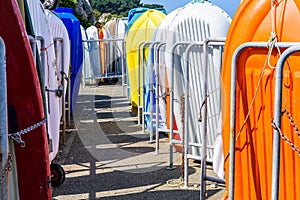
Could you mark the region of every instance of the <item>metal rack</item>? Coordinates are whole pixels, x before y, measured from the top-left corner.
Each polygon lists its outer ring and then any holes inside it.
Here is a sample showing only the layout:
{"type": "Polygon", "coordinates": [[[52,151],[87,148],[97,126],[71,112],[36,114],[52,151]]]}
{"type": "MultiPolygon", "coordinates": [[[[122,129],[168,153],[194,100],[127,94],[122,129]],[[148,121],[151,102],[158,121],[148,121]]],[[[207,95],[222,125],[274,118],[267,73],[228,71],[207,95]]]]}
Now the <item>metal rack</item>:
{"type": "MultiPolygon", "coordinates": [[[[234,182],[235,174],[235,151],[236,113],[236,95],[237,73],[237,62],[241,53],[245,50],[250,48],[255,49],[267,49],[268,42],[249,42],[241,45],[234,51],[231,67],[231,82],[230,121],[230,149],[229,156],[230,154],[229,173],[229,199],[234,200],[234,192],[235,180],[234,182]]],[[[289,50],[285,50],[278,61],[277,66],[276,76],[275,99],[275,103],[279,105],[274,107],[274,122],[276,126],[280,128],[281,111],[282,95],[282,71],[283,65],[288,56],[294,52],[299,50],[299,46],[293,47],[291,46],[299,45],[299,43],[285,42],[277,42],[278,48],[289,48],[289,50]]],[[[280,148],[280,138],[278,130],[274,130],[273,154],[272,175],[272,199],[278,199],[279,188],[279,184],[280,148]]]]}

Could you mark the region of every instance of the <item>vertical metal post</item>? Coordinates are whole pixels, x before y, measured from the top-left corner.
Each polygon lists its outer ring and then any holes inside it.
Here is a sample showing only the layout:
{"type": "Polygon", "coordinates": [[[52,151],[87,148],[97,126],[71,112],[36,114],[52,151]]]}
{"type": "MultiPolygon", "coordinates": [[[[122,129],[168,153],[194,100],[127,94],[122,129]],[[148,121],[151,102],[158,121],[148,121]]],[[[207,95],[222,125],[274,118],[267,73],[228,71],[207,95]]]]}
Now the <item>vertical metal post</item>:
{"type": "Polygon", "coordinates": [[[141,105],[140,98],[141,94],[140,83],[140,76],[141,60],[141,48],[144,44],[146,42],[141,42],[140,44],[139,42],[138,49],[138,125],[142,124],[141,123],[141,111],[140,109],[141,105]]]}
{"type": "Polygon", "coordinates": [[[184,179],[183,177],[184,183],[184,187],[187,188],[188,186],[188,160],[187,156],[189,147],[189,142],[188,123],[188,118],[190,115],[188,106],[189,106],[189,62],[189,57],[191,48],[195,46],[193,45],[189,45],[186,50],[184,60],[186,64],[185,65],[184,76],[185,80],[184,85],[184,94],[183,92],[184,98],[184,124],[182,125],[184,130],[183,134],[182,134],[184,138],[184,150],[183,148],[184,154],[184,179]]]}
{"type": "Polygon", "coordinates": [[[274,105],[274,118],[274,123],[279,129],[274,129],[273,148],[272,174],[272,200],[277,200],[279,196],[279,188],[280,166],[280,135],[279,128],[280,130],[281,125],[281,121],[282,99],[282,90],[283,72],[284,64],[287,59],[292,53],[299,52],[300,50],[300,46],[295,46],[287,49],[283,52],[279,59],[277,63],[276,72],[275,86],[275,90],[274,105]]]}
{"type": "MultiPolygon", "coordinates": [[[[156,69],[157,62],[156,64],[155,61],[156,57],[155,52],[155,46],[162,42],[156,41],[158,42],[155,42],[151,43],[149,50],[150,50],[150,59],[149,57],[150,63],[150,75],[149,73],[150,79],[150,141],[148,142],[152,143],[153,141],[154,134],[153,121],[153,104],[154,86],[153,73],[153,69],[156,69]]],[[[158,129],[158,124],[156,124],[156,129],[158,129]]],[[[144,103],[143,107],[147,106],[144,103]]],[[[156,115],[156,118],[158,118],[158,115],[156,115]]],[[[158,139],[156,134],[156,140],[158,139]]]]}
{"type": "Polygon", "coordinates": [[[32,51],[34,60],[34,64],[36,65],[36,54],[37,56],[36,52],[37,50],[36,45],[36,41],[32,36],[28,36],[28,40],[29,39],[32,51]]]}
{"type": "Polygon", "coordinates": [[[82,81],[82,87],[85,88],[87,76],[86,67],[85,63],[86,55],[85,51],[86,51],[85,47],[85,43],[87,42],[83,41],[82,40],[83,54],[83,58],[82,67],[83,65],[82,72],[82,78],[83,76],[82,81]]]}
{"type": "Polygon", "coordinates": [[[203,200],[205,199],[206,185],[206,180],[205,182],[206,176],[206,169],[207,143],[207,104],[206,95],[208,95],[207,83],[207,79],[208,75],[207,76],[208,66],[208,46],[209,40],[206,39],[204,42],[204,47],[203,45],[204,53],[204,74],[203,76],[205,80],[204,87],[204,103],[203,101],[204,105],[203,112],[204,113],[202,123],[203,123],[202,130],[201,129],[202,136],[201,159],[201,163],[200,180],[202,180],[200,187],[200,199],[203,200]]]}
{"type": "MultiPolygon", "coordinates": [[[[6,167],[6,163],[8,159],[8,130],[7,109],[7,93],[6,76],[5,45],[3,40],[0,36],[0,78],[1,82],[0,91],[0,115],[1,113],[0,122],[0,136],[1,142],[0,146],[1,164],[1,173],[3,173],[4,172],[6,167]]],[[[1,191],[1,198],[4,199],[9,199],[9,190],[8,183],[9,181],[7,176],[0,185],[1,191]]]]}
{"type": "Polygon", "coordinates": [[[121,69],[122,73],[121,77],[122,85],[122,94],[124,97],[125,93],[124,95],[125,78],[125,61],[124,57],[125,51],[125,41],[122,41],[122,45],[121,58],[121,69]]]}
{"type": "Polygon", "coordinates": [[[63,89],[62,92],[61,102],[62,114],[61,118],[62,120],[62,133],[61,136],[63,145],[65,143],[66,131],[66,123],[65,106],[65,90],[66,92],[65,85],[65,75],[64,70],[65,72],[64,53],[64,49],[63,47],[64,43],[63,38],[54,38],[55,49],[56,57],[58,57],[57,43],[60,42],[61,46],[60,45],[61,53],[61,73],[60,71],[61,79],[61,85],[63,89]]]}
{"type": "Polygon", "coordinates": [[[109,60],[110,62],[110,58],[109,55],[110,57],[108,46],[108,42],[105,38],[104,43],[105,59],[105,78],[109,77],[108,76],[108,72],[110,65],[109,60]]]}
{"type": "MultiPolygon", "coordinates": [[[[45,51],[41,51],[41,61],[42,69],[45,70],[46,65],[45,63],[46,53],[45,51]]],[[[40,41],[41,45],[41,49],[44,49],[45,47],[45,42],[43,37],[41,36],[36,36],[36,40],[40,41]]],[[[44,78],[44,75],[43,76],[44,78]]]]}
{"type": "Polygon", "coordinates": [[[160,49],[164,46],[166,46],[166,44],[167,43],[163,42],[159,44],[158,44],[157,48],[155,52],[156,52],[155,60],[155,74],[156,80],[155,78],[156,88],[156,114],[156,135],[156,154],[160,153],[159,152],[159,115],[159,102],[160,80],[160,74],[159,76],[160,71],[161,70],[159,70],[161,66],[160,65],[160,49]]]}
{"type": "MultiPolygon", "coordinates": [[[[145,42],[143,46],[142,47],[142,96],[141,94],[142,100],[142,106],[141,104],[142,112],[142,132],[145,133],[145,119],[144,114],[145,114],[144,112],[145,100],[144,96],[145,98],[145,71],[144,73],[145,67],[145,54],[146,48],[147,48],[153,43],[151,42],[145,42]]],[[[152,139],[151,137],[150,142],[152,142],[153,138],[152,139]]],[[[140,74],[139,75],[140,77],[140,74]]]]}

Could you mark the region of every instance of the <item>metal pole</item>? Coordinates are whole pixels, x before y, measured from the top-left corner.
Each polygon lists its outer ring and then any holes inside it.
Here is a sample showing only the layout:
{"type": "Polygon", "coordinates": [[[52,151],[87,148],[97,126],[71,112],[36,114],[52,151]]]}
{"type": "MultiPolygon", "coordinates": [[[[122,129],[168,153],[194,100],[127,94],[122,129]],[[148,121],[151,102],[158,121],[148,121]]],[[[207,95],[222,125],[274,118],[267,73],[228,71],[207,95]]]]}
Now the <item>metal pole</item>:
{"type": "Polygon", "coordinates": [[[61,85],[63,89],[62,92],[61,102],[62,114],[61,118],[62,120],[62,141],[63,145],[65,143],[66,131],[66,123],[65,106],[65,75],[64,70],[65,72],[64,61],[64,57],[63,38],[54,38],[55,48],[56,53],[56,57],[58,57],[57,48],[57,43],[60,42],[61,44],[61,73],[60,71],[61,77],[61,85]]]}
{"type": "Polygon", "coordinates": [[[167,45],[165,44],[167,43],[163,42],[159,44],[158,45],[156,51],[155,71],[155,75],[156,77],[155,81],[156,85],[156,135],[156,154],[160,153],[159,152],[159,99],[160,83],[159,79],[160,79],[159,71],[160,65],[160,55],[159,57],[160,49],[165,46],[167,45]]]}
{"type": "Polygon", "coordinates": [[[141,58],[140,51],[142,46],[143,46],[145,42],[144,41],[140,43],[139,42],[138,49],[138,125],[142,124],[141,123],[141,113],[140,109],[141,105],[140,98],[141,94],[140,83],[140,74],[141,58]]]}
{"type": "Polygon", "coordinates": [[[122,45],[121,58],[120,56],[121,60],[121,67],[122,73],[121,77],[122,83],[122,94],[124,97],[125,93],[124,95],[125,78],[125,62],[124,58],[125,50],[125,43],[126,42],[122,41],[122,45]]]}
{"type": "MultiPolygon", "coordinates": [[[[156,65],[157,65],[157,63],[155,64],[155,57],[154,52],[155,54],[155,46],[162,42],[159,42],[157,41],[152,43],[149,48],[150,50],[150,59],[149,57],[150,63],[150,75],[149,73],[150,79],[150,141],[148,142],[152,143],[154,142],[153,139],[154,134],[153,125],[153,100],[154,86],[153,81],[154,83],[153,76],[153,67],[155,70],[154,65],[156,65]],[[154,64],[153,66],[152,61],[154,64]]],[[[156,124],[156,129],[158,128],[158,124],[156,124]]],[[[147,106],[144,103],[143,107],[147,106]]],[[[158,139],[156,134],[156,140],[158,139]]],[[[157,118],[158,118],[157,114],[156,117],[157,118]]]]}
{"type": "MultiPolygon", "coordinates": [[[[151,42],[145,42],[143,46],[142,47],[142,66],[141,64],[142,68],[142,93],[141,98],[142,96],[142,106],[141,104],[142,112],[142,132],[145,133],[145,120],[144,116],[145,112],[144,114],[145,98],[144,99],[145,95],[145,74],[144,70],[145,66],[145,54],[146,48],[150,46],[153,43],[151,42]]],[[[140,77],[140,74],[139,75],[140,77]]],[[[140,88],[140,85],[139,86],[140,88]]]]}
{"type": "MultiPolygon", "coordinates": [[[[41,62],[43,70],[45,70],[46,64],[45,66],[45,62],[46,52],[45,51],[41,51],[41,62]]],[[[41,49],[44,49],[45,48],[45,44],[44,39],[42,36],[36,36],[36,40],[40,41],[41,43],[41,49]]],[[[43,76],[44,78],[44,75],[43,76]]]]}
{"type": "MultiPolygon", "coordinates": [[[[0,121],[0,134],[1,142],[0,146],[1,162],[1,169],[2,167],[1,173],[5,172],[6,165],[8,158],[8,130],[7,109],[7,97],[6,70],[5,51],[6,51],[4,42],[2,38],[0,36],[0,78],[1,82],[0,93],[0,110],[1,114],[0,121]]],[[[4,199],[9,199],[9,189],[8,185],[9,179],[10,178],[6,177],[5,178],[1,184],[1,198],[4,199]]]]}
{"type": "Polygon", "coordinates": [[[189,57],[190,51],[193,46],[189,45],[186,50],[185,56],[184,59],[186,64],[185,65],[184,76],[185,80],[184,85],[184,109],[184,122],[183,127],[184,125],[183,132],[184,136],[182,136],[184,139],[184,150],[183,148],[184,154],[184,179],[183,177],[184,183],[184,187],[187,188],[188,186],[188,161],[187,157],[189,146],[188,147],[189,142],[188,125],[188,118],[190,115],[188,107],[189,105],[188,100],[189,102],[189,57]]]}
{"type": "MultiPolygon", "coordinates": [[[[200,180],[200,199],[203,200],[205,199],[206,185],[206,180],[208,177],[206,174],[206,168],[207,148],[207,132],[208,134],[207,127],[207,100],[203,100],[205,101],[204,108],[204,113],[202,131],[201,130],[202,136],[201,135],[202,141],[201,165],[200,180]]],[[[204,41],[204,64],[205,62],[204,69],[204,75],[205,81],[207,81],[208,74],[207,70],[209,66],[208,65],[208,53],[209,55],[208,48],[209,44],[215,42],[222,42],[222,45],[224,45],[226,38],[209,38],[204,41]]],[[[205,96],[208,95],[207,84],[206,82],[204,89],[205,93],[203,98],[207,98],[205,96]]],[[[223,180],[219,179],[215,179],[215,182],[223,182],[223,180]]]]}
{"type": "Polygon", "coordinates": [[[85,53],[86,49],[85,46],[85,42],[82,42],[83,52],[83,58],[82,67],[83,65],[82,73],[82,77],[83,77],[82,82],[82,86],[84,89],[86,85],[87,73],[88,75],[85,63],[86,55],[86,51],[85,53]]]}
{"type": "Polygon", "coordinates": [[[34,60],[34,64],[36,65],[36,54],[37,56],[36,52],[37,50],[36,45],[36,41],[32,36],[28,35],[28,38],[30,42],[31,47],[34,60]]]}
{"type": "Polygon", "coordinates": [[[170,66],[171,70],[171,79],[169,84],[170,100],[170,114],[169,112],[170,118],[170,140],[169,138],[170,143],[169,148],[170,152],[169,161],[169,167],[167,167],[168,170],[172,170],[175,169],[173,165],[173,144],[174,126],[174,121],[173,117],[174,109],[174,74],[175,76],[174,64],[175,50],[180,46],[186,46],[190,44],[192,42],[181,42],[174,44],[171,48],[171,55],[172,53],[170,66]]]}
{"type": "Polygon", "coordinates": [[[110,53],[108,49],[108,43],[107,39],[105,39],[104,46],[104,50],[105,54],[104,52],[105,58],[105,78],[108,78],[108,71],[110,67],[110,62],[109,64],[110,58],[110,53]]]}
{"type": "MultiPolygon", "coordinates": [[[[234,188],[235,180],[234,182],[235,164],[235,145],[236,113],[236,84],[237,63],[239,55],[246,49],[251,47],[252,48],[267,48],[268,43],[264,42],[248,42],[239,46],[235,51],[232,58],[231,73],[231,89],[230,116],[230,149],[229,156],[230,154],[229,173],[229,199],[232,200],[234,199],[234,188]]],[[[296,43],[280,42],[278,43],[277,43],[279,48],[287,48],[291,46],[298,44],[296,43]]]]}
{"type": "MultiPolygon", "coordinates": [[[[275,125],[279,128],[281,127],[281,120],[282,98],[282,90],[283,72],[284,64],[287,59],[292,53],[299,52],[300,50],[300,46],[294,46],[285,50],[280,57],[277,63],[276,72],[275,86],[275,90],[274,105],[274,117],[274,121],[275,125]]],[[[272,200],[277,200],[279,195],[279,188],[280,166],[280,134],[278,129],[274,129],[273,150],[272,172],[272,200]]]]}

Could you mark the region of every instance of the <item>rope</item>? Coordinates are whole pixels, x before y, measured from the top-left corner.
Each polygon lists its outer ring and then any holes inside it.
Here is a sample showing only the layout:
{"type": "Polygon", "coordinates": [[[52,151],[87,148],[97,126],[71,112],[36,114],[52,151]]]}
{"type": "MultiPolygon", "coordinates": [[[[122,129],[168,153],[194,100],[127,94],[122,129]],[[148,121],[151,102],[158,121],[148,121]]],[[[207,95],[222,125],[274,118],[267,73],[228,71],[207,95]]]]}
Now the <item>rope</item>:
{"type": "MultiPolygon", "coordinates": [[[[241,134],[247,122],[254,104],[254,102],[257,96],[263,77],[267,65],[272,69],[276,69],[276,67],[272,66],[270,62],[271,55],[274,47],[275,45],[278,52],[279,56],[281,56],[281,53],[279,48],[278,43],[275,24],[275,0],[271,0],[271,17],[272,29],[270,38],[267,45],[268,51],[267,57],[264,63],[264,65],[261,73],[258,82],[255,92],[250,105],[249,108],[248,112],[240,129],[236,136],[235,141],[237,141],[241,134]]],[[[226,161],[226,160],[229,156],[229,152],[225,155],[224,162],[226,161]]]]}
{"type": "Polygon", "coordinates": [[[262,81],[263,76],[266,69],[266,65],[268,64],[268,66],[272,69],[276,69],[276,65],[275,67],[271,65],[270,61],[271,55],[274,47],[275,45],[278,52],[280,58],[281,54],[278,44],[277,35],[275,29],[275,14],[274,16],[275,10],[275,0],[272,0],[271,3],[271,12],[272,30],[271,35],[267,45],[268,51],[267,57],[264,64],[259,80],[253,97],[247,114],[243,123],[239,131],[235,140],[237,141],[242,131],[245,126],[248,119],[256,98],[260,87],[259,87],[262,81]]]}
{"type": "Polygon", "coordinates": [[[181,105],[180,109],[181,115],[182,133],[182,146],[183,148],[182,153],[182,157],[181,174],[181,180],[184,181],[184,172],[185,158],[185,154],[184,156],[185,150],[185,128],[184,124],[185,120],[185,94],[181,95],[181,105]]]}
{"type": "Polygon", "coordinates": [[[268,58],[267,60],[266,58],[264,65],[264,66],[260,75],[260,78],[259,78],[257,86],[253,97],[250,105],[249,108],[248,112],[240,129],[237,135],[235,140],[237,141],[241,133],[245,126],[250,115],[250,113],[254,104],[254,102],[257,96],[263,76],[266,68],[268,58]]]}

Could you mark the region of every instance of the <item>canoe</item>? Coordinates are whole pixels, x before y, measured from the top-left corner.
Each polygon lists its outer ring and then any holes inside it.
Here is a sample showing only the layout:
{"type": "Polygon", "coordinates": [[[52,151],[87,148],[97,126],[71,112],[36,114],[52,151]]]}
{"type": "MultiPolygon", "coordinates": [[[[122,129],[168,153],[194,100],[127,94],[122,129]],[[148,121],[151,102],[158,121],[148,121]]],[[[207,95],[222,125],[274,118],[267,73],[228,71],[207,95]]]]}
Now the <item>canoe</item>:
{"type": "MultiPolygon", "coordinates": [[[[69,76],[70,58],[70,43],[67,29],[61,19],[55,14],[51,11],[47,10],[45,10],[50,29],[51,34],[54,40],[57,38],[61,38],[62,40],[62,44],[61,42],[57,42],[57,48],[55,53],[56,61],[56,71],[59,85],[62,85],[62,78],[63,80],[62,72],[66,75],[64,76],[69,76]],[[63,44],[62,46],[60,45],[63,44]]],[[[66,94],[67,86],[67,81],[68,80],[64,79],[64,94],[66,94]]],[[[63,107],[59,106],[59,115],[61,118],[62,114],[62,108],[63,107]]],[[[62,102],[62,98],[59,98],[60,103],[58,104],[62,106],[61,100],[62,102]]]]}
{"type": "Polygon", "coordinates": [[[41,68],[43,68],[45,92],[46,109],[47,117],[47,128],[49,137],[50,155],[50,161],[52,161],[55,157],[57,155],[59,143],[59,139],[60,119],[61,117],[59,113],[60,102],[58,97],[55,92],[49,92],[51,91],[55,91],[58,87],[59,84],[57,75],[55,57],[53,38],[47,17],[40,1],[38,0],[27,1],[30,13],[34,34],[43,38],[44,42],[44,47],[41,46],[41,42],[37,42],[38,46],[38,51],[40,56],[41,63],[46,64],[41,68]],[[43,59],[42,55],[46,56],[43,59]]]}
{"type": "Polygon", "coordinates": [[[116,19],[113,19],[109,21],[104,25],[106,26],[104,26],[109,36],[109,38],[113,39],[116,38],[116,19]]]}
{"type": "MultiPolygon", "coordinates": [[[[82,68],[84,75],[85,78],[88,78],[94,77],[94,73],[91,66],[90,57],[90,43],[86,42],[84,42],[83,45],[83,66],[82,68]]],[[[88,36],[87,31],[82,25],[80,26],[81,30],[82,38],[83,40],[87,40],[89,39],[88,36]]],[[[85,79],[85,80],[84,84],[88,84],[87,83],[91,84],[93,83],[91,79],[87,80],[85,79]]],[[[98,74],[101,74],[99,69],[101,68],[97,67],[98,74]]],[[[97,55],[97,59],[100,60],[100,57],[98,56],[97,55]]],[[[97,38],[98,38],[98,34],[94,37],[97,38]]],[[[99,47],[98,48],[98,53],[99,51],[99,47]]],[[[98,45],[99,46],[99,42],[98,45]]],[[[99,56],[99,53],[98,54],[99,56]]],[[[99,63],[98,64],[99,66],[99,63]]]]}
{"type": "Polygon", "coordinates": [[[9,134],[15,133],[30,127],[34,129],[22,135],[21,138],[24,143],[22,148],[20,143],[14,143],[18,175],[18,182],[20,199],[52,199],[52,195],[50,183],[50,168],[48,144],[43,103],[41,90],[34,60],[21,14],[15,0],[10,1],[4,1],[0,9],[1,13],[0,22],[0,27],[5,27],[0,30],[0,35],[2,36],[6,46],[7,88],[7,99],[9,107],[9,118],[8,122],[9,126],[9,134]]]}
{"type": "MultiPolygon", "coordinates": [[[[90,77],[95,76],[93,77],[97,77],[101,76],[100,67],[100,45],[99,41],[95,41],[86,43],[83,44],[88,46],[89,57],[90,63],[90,68],[91,72],[90,77]]],[[[95,26],[91,26],[86,29],[86,35],[88,40],[98,40],[98,31],[96,27],[95,26]]]]}
{"type": "MultiPolygon", "coordinates": [[[[121,74],[121,68],[118,68],[117,63],[117,55],[116,51],[117,49],[116,45],[117,45],[116,41],[108,41],[107,46],[107,51],[106,51],[108,66],[107,71],[108,75],[113,76],[121,74]]],[[[106,23],[104,27],[107,33],[107,39],[112,40],[116,38],[116,19],[112,19],[106,23]]]]}
{"type": "MultiPolygon", "coordinates": [[[[100,72],[102,76],[105,75],[106,71],[107,61],[105,48],[106,50],[106,45],[105,41],[101,41],[100,44],[100,72]]],[[[103,27],[99,30],[98,35],[98,39],[104,40],[108,38],[107,32],[105,28],[103,27]]]]}
{"type": "Polygon", "coordinates": [[[76,105],[76,101],[78,96],[81,78],[82,70],[83,55],[82,42],[82,37],[80,28],[80,24],[79,20],[75,17],[73,9],[69,8],[58,8],[53,11],[58,15],[65,25],[68,31],[69,38],[71,45],[71,55],[70,59],[71,69],[70,80],[71,82],[70,95],[71,93],[70,111],[73,114],[74,109],[76,105]]]}
{"type": "Polygon", "coordinates": [[[142,14],[148,10],[150,9],[147,8],[134,8],[130,10],[128,14],[128,22],[126,32],[128,32],[133,24],[142,14]]]}
{"type": "MultiPolygon", "coordinates": [[[[130,91],[130,97],[133,109],[132,109],[134,113],[137,108],[138,104],[138,62],[137,58],[138,52],[138,47],[141,41],[151,41],[155,30],[161,22],[165,16],[165,14],[159,11],[150,9],[142,14],[134,23],[130,29],[126,37],[126,50],[128,75],[129,79],[130,91]]],[[[139,101],[142,102],[142,97],[139,101]]],[[[146,54],[147,56],[147,51],[146,54]]]]}
{"type": "MultiPolygon", "coordinates": [[[[274,49],[270,58],[270,64],[263,70],[268,57],[268,50],[265,48],[247,48],[238,56],[237,65],[236,92],[235,103],[236,115],[235,113],[236,124],[235,129],[236,139],[234,152],[235,154],[234,195],[235,199],[271,199],[272,175],[273,135],[274,129],[271,123],[274,117],[274,108],[279,104],[274,102],[275,78],[276,69],[271,66],[275,66],[279,58],[278,51],[274,49]],[[260,75],[264,72],[260,81],[260,75]],[[251,114],[246,118],[248,113],[251,114]]],[[[222,77],[225,89],[223,103],[224,127],[222,132],[224,149],[226,182],[226,190],[229,191],[229,169],[230,155],[228,156],[230,141],[230,113],[231,111],[230,100],[232,94],[231,89],[231,65],[233,58],[234,51],[241,45],[247,42],[268,42],[270,38],[272,31],[276,34],[278,42],[299,42],[299,35],[296,28],[300,23],[299,9],[300,5],[299,1],[276,1],[276,5],[271,4],[269,0],[256,1],[244,0],[236,12],[229,30],[226,42],[224,56],[225,58],[222,73],[222,77]]],[[[291,56],[288,60],[288,65],[286,64],[284,70],[283,82],[282,111],[287,110],[282,114],[281,121],[281,130],[284,135],[290,139],[291,143],[299,147],[300,142],[289,119],[288,112],[296,124],[300,121],[298,113],[299,107],[298,101],[299,97],[298,81],[300,59],[296,56],[291,56]]],[[[299,155],[285,142],[281,139],[279,187],[279,195],[278,199],[300,199],[300,192],[297,188],[300,183],[300,172],[297,170],[300,165],[299,155]]]]}
{"type": "MultiPolygon", "coordinates": [[[[121,69],[122,69],[123,66],[124,73],[122,79],[125,79],[121,81],[124,83],[122,84],[126,84],[127,82],[127,89],[129,88],[127,78],[127,70],[125,58],[125,43],[122,41],[117,41],[117,54],[118,68],[121,69]]],[[[125,42],[125,36],[128,23],[128,17],[122,17],[124,18],[119,18],[117,19],[116,32],[116,39],[123,39],[125,42]]],[[[128,89],[127,94],[129,94],[130,93],[128,89]]]]}

